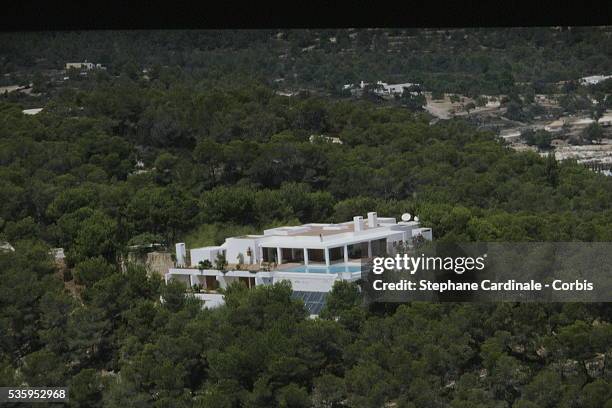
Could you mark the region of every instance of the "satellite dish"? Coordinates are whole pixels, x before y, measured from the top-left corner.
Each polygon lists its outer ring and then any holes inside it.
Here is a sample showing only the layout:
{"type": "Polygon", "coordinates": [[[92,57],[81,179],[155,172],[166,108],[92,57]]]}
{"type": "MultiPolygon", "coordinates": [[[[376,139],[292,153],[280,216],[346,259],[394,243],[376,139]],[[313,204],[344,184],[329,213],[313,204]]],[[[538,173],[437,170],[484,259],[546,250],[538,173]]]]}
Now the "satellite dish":
{"type": "Polygon", "coordinates": [[[409,221],[411,218],[411,214],[409,213],[403,213],[401,217],[402,221],[409,221]]]}
{"type": "Polygon", "coordinates": [[[415,222],[418,222],[419,220],[419,218],[415,216],[414,219],[415,222]]]}

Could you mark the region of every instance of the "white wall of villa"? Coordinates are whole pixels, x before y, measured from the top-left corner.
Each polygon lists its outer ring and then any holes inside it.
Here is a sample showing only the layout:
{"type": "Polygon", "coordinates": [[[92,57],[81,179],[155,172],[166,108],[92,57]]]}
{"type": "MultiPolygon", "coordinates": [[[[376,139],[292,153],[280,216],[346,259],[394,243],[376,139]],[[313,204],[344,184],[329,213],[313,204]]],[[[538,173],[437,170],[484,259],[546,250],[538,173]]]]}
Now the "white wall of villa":
{"type": "Polygon", "coordinates": [[[322,274],[277,271],[261,271],[257,272],[241,271],[227,271],[225,274],[218,270],[200,270],[192,268],[172,268],[165,276],[166,282],[173,280],[177,280],[184,283],[186,286],[191,287],[198,285],[202,288],[204,292],[214,292],[218,289],[224,289],[234,282],[242,282],[249,287],[261,285],[271,285],[286,280],[291,282],[293,290],[300,291],[327,292],[331,290],[335,281],[340,280],[354,281],[360,278],[360,272],[351,272],[335,274],[322,274]]]}

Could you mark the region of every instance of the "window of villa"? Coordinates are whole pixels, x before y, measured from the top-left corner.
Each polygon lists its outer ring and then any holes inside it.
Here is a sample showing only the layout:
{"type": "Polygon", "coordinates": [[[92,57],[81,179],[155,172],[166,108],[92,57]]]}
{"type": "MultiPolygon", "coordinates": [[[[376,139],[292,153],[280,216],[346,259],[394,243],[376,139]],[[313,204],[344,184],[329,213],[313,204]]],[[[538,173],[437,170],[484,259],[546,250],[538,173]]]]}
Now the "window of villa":
{"type": "Polygon", "coordinates": [[[344,256],[343,252],[344,248],[342,247],[337,247],[335,248],[331,248],[329,249],[329,253],[330,261],[334,261],[343,260],[344,256]]]}
{"type": "Polygon", "coordinates": [[[325,262],[325,258],[324,251],[323,249],[308,249],[308,256],[309,262],[325,262]]]}

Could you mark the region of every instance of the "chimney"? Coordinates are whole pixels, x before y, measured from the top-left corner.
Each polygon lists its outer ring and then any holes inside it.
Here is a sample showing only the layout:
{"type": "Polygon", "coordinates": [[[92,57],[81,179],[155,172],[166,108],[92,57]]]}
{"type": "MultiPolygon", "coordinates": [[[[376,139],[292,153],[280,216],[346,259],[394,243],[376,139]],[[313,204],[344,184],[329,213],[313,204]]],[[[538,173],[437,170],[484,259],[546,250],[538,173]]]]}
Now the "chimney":
{"type": "Polygon", "coordinates": [[[177,266],[185,266],[186,251],[185,247],[185,243],[177,243],[175,247],[176,247],[176,262],[177,266]]]}
{"type": "Polygon", "coordinates": [[[355,216],[354,219],[354,230],[355,232],[362,231],[362,225],[363,217],[361,216],[355,216]]]}
{"type": "Polygon", "coordinates": [[[375,212],[368,212],[368,227],[371,228],[375,228],[378,226],[377,213],[375,212]]]}

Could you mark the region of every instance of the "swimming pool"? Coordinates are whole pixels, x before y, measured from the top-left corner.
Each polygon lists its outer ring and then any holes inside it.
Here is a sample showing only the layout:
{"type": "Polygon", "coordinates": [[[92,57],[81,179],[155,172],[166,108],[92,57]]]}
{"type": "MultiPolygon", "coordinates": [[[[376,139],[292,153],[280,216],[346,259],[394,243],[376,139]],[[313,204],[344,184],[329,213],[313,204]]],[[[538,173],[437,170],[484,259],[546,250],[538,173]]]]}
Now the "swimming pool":
{"type": "Polygon", "coordinates": [[[331,274],[335,274],[343,272],[361,272],[361,266],[357,265],[347,265],[341,264],[343,265],[318,266],[311,266],[301,265],[292,267],[285,269],[279,268],[278,271],[281,272],[311,273],[331,274]]]}

